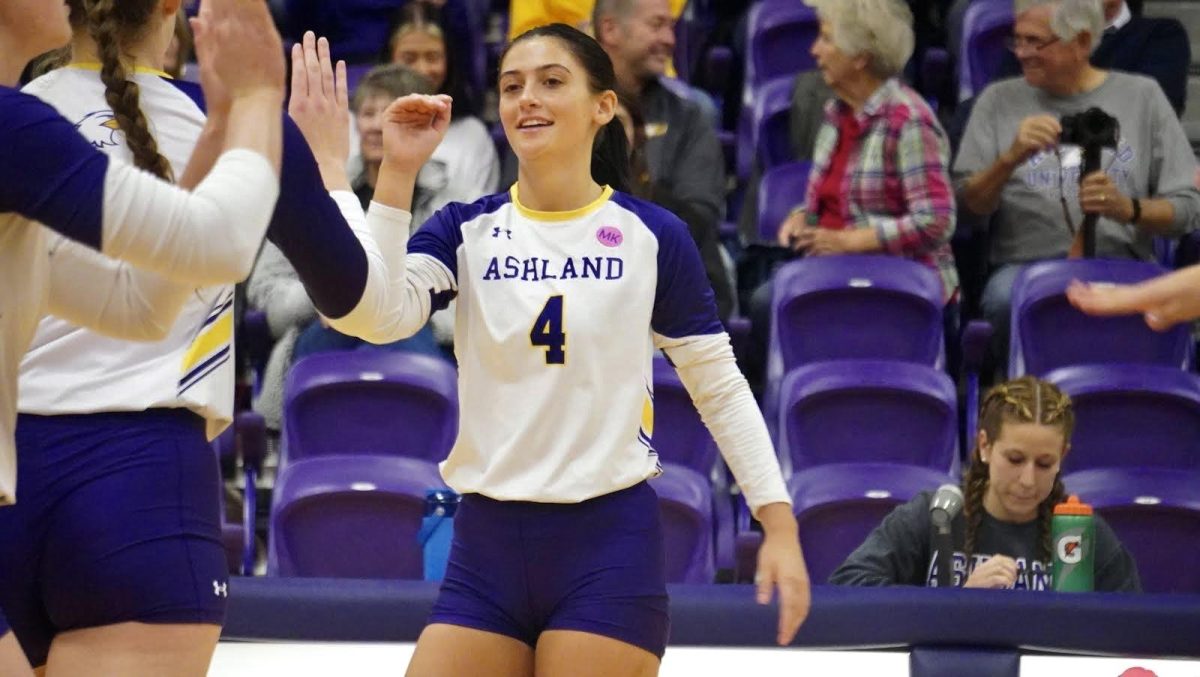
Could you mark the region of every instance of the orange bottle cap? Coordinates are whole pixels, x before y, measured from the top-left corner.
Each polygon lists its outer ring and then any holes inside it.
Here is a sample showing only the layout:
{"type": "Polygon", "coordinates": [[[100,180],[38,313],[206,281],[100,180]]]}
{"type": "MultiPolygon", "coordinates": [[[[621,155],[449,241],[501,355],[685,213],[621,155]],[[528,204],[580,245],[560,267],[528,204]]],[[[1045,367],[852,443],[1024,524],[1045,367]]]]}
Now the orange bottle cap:
{"type": "Polygon", "coordinates": [[[1091,506],[1080,501],[1077,495],[1070,495],[1065,502],[1057,504],[1054,508],[1054,515],[1079,515],[1090,516],[1094,513],[1091,506]]]}

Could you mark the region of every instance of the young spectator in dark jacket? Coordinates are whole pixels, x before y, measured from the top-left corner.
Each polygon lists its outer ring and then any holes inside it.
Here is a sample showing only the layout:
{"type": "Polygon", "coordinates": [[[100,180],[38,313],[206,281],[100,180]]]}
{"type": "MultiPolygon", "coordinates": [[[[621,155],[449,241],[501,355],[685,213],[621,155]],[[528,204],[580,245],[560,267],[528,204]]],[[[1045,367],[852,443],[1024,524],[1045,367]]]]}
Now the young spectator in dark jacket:
{"type": "MultiPolygon", "coordinates": [[[[977,444],[963,482],[965,510],[953,520],[953,586],[960,587],[1052,590],[1050,523],[1054,506],[1067,495],[1060,476],[1060,463],[1070,447],[1069,442],[1075,421],[1070,398],[1050,383],[1028,376],[993,387],[983,402],[977,444]]],[[[931,586],[937,579],[937,551],[931,539],[930,492],[923,492],[892,512],[829,578],[833,584],[866,586],[901,585],[931,586]]],[[[1095,590],[1137,592],[1141,587],[1134,560],[1102,518],[1096,516],[1095,565],[1095,590]]]]}

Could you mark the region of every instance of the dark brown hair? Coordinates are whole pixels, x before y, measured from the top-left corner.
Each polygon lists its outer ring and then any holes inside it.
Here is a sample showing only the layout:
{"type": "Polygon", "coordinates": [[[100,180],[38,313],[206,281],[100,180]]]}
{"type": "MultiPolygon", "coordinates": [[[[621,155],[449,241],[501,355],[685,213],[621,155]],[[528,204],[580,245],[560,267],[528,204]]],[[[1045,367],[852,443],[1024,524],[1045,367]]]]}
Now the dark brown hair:
{"type": "MultiPolygon", "coordinates": [[[[543,37],[557,39],[587,71],[589,89],[595,94],[610,90],[616,92],[618,88],[612,61],[603,49],[592,37],[566,24],[556,23],[534,28],[516,37],[506,48],[499,59],[502,64],[513,46],[529,39],[543,37]]],[[[601,185],[607,185],[618,191],[629,192],[630,160],[625,132],[621,121],[614,115],[613,119],[598,131],[593,142],[591,172],[594,180],[601,185]]]]}

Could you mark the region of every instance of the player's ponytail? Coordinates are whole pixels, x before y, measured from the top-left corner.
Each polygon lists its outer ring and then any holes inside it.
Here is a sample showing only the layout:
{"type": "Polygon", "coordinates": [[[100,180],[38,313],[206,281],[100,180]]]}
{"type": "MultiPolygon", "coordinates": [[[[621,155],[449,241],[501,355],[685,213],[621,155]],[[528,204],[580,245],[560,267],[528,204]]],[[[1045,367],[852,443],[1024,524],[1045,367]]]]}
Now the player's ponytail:
{"type": "Polygon", "coordinates": [[[145,31],[159,4],[155,0],[69,0],[73,22],[81,18],[96,45],[100,61],[100,75],[105,88],[105,98],[113,113],[116,124],[124,134],[135,165],[167,181],[173,181],[172,167],[159,151],[157,141],[151,133],[148,122],[140,106],[140,88],[130,77],[122,58],[126,43],[132,41],[145,31]]]}
{"type": "MultiPolygon", "coordinates": [[[[617,82],[612,61],[604,50],[592,37],[566,24],[555,23],[534,28],[520,35],[512,41],[501,56],[501,64],[513,45],[530,38],[547,37],[559,40],[581,64],[588,74],[588,85],[593,94],[617,90],[617,82]]],[[[628,192],[630,185],[630,165],[628,143],[623,127],[616,116],[598,131],[593,141],[591,167],[592,179],[602,185],[607,185],[616,190],[628,192]]]]}
{"type": "Polygon", "coordinates": [[[630,161],[627,138],[623,125],[615,115],[614,118],[597,132],[593,145],[591,167],[591,172],[594,180],[601,185],[607,185],[618,191],[630,192],[630,161]]]}

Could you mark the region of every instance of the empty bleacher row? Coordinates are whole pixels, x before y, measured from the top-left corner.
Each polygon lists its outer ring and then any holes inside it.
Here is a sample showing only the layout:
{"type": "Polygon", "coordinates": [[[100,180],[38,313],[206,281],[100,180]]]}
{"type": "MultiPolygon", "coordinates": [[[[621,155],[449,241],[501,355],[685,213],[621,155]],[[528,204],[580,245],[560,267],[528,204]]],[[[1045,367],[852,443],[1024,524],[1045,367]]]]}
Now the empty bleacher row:
{"type": "MultiPolygon", "coordinates": [[[[958,394],[944,367],[938,285],[929,269],[892,257],[839,257],[792,262],[778,278],[771,351],[775,383],[763,404],[786,472],[813,578],[822,581],[891,509],[920,491],[956,480],[968,446],[958,424],[958,394]]],[[[1194,550],[1176,548],[1200,535],[1200,380],[1194,372],[1190,333],[1184,326],[1160,335],[1134,318],[1092,318],[1066,304],[1064,290],[1071,279],[1122,281],[1143,279],[1159,272],[1153,264],[1118,261],[1060,261],[1034,266],[1018,280],[1014,304],[1012,376],[1036,372],[1057,385],[1074,398],[1079,425],[1064,467],[1066,487],[1096,505],[1137,558],[1147,591],[1200,592],[1200,568],[1179,565],[1179,556],[1196,558],[1194,550]]],[[[280,465],[270,509],[267,575],[420,578],[422,553],[416,539],[427,489],[441,485],[435,463],[448,453],[457,425],[456,373],[447,363],[406,353],[334,353],[311,356],[298,363],[288,378],[280,465]]],[[[660,358],[655,361],[655,445],[666,471],[654,481],[667,536],[669,576],[676,582],[713,582],[719,573],[748,580],[756,538],[714,444],[670,365],[660,358]]]]}

